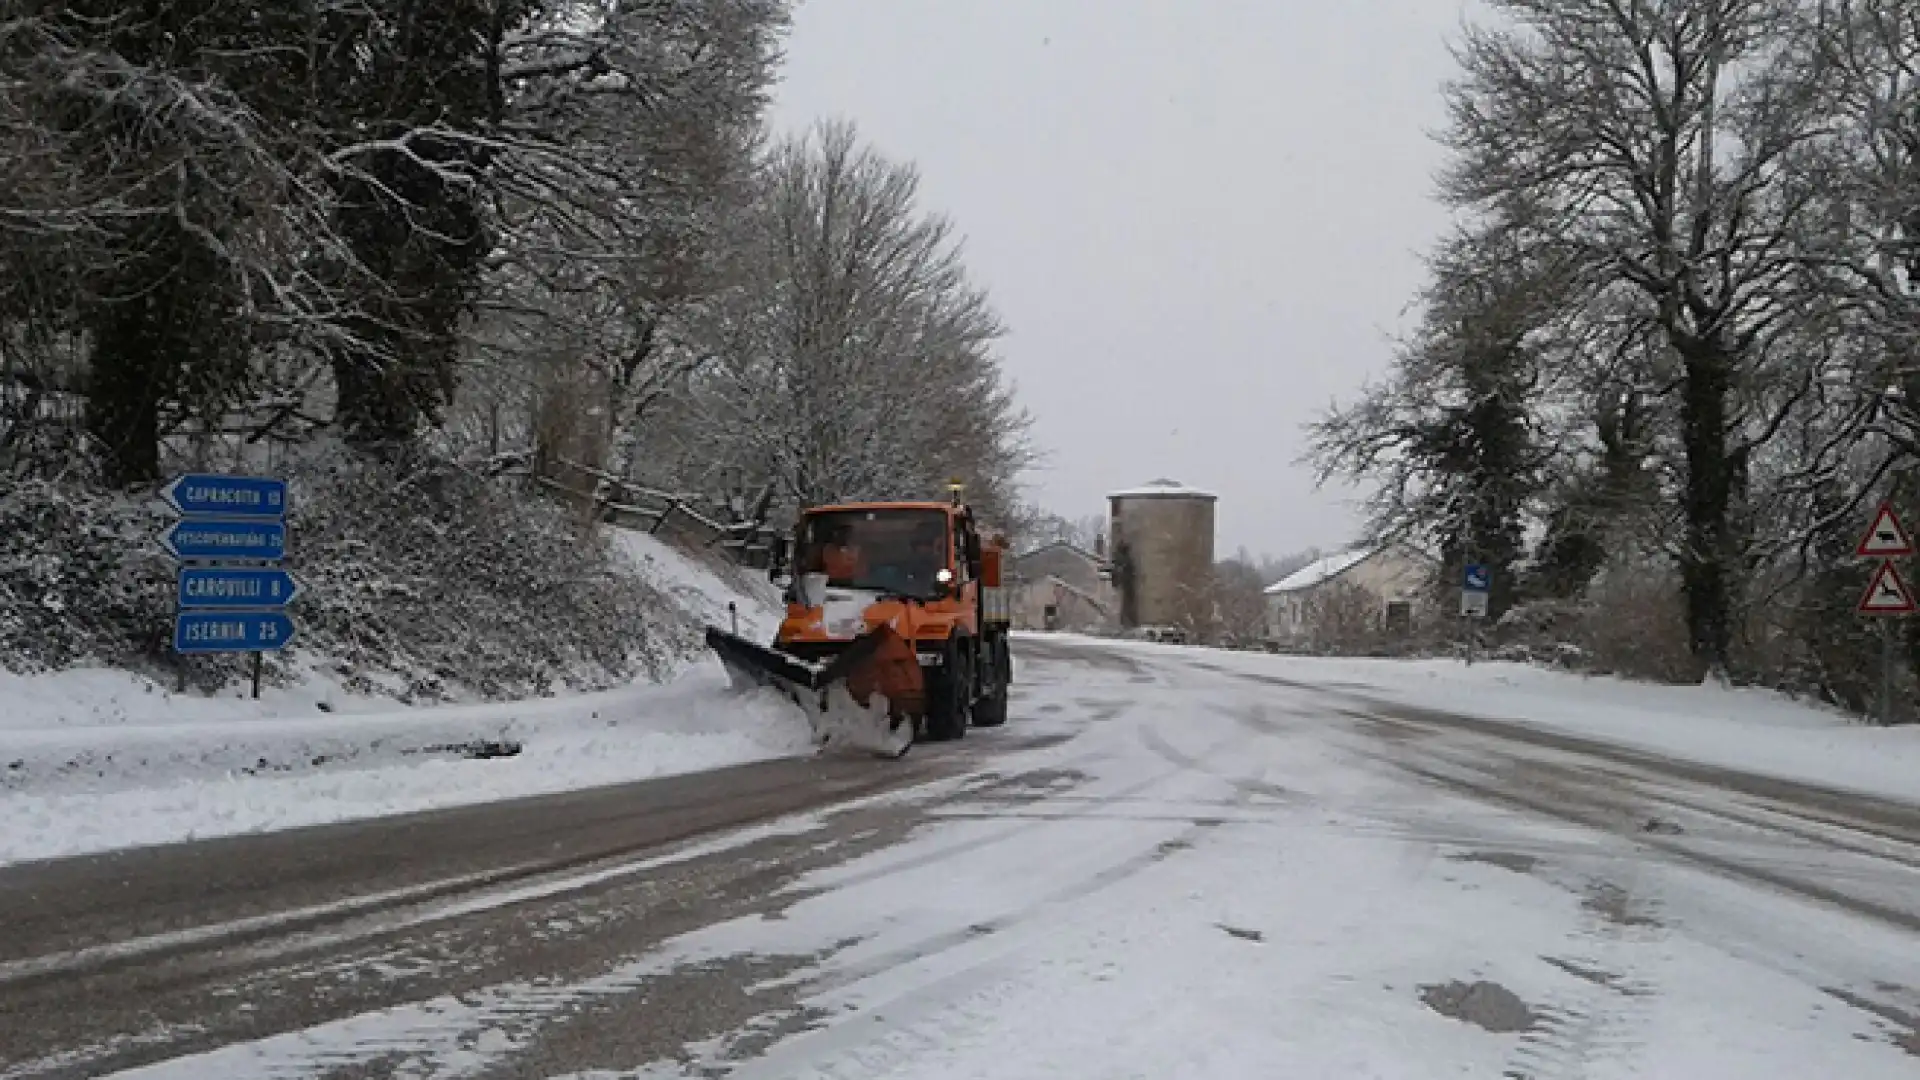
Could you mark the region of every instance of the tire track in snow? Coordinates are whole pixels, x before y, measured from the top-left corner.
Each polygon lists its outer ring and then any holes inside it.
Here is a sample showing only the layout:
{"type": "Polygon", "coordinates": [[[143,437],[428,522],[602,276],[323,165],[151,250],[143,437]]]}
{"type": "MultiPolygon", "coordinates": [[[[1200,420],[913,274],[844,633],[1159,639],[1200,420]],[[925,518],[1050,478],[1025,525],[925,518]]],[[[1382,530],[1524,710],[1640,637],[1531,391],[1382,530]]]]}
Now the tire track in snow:
{"type": "Polygon", "coordinates": [[[1503,1080],[1582,1080],[1598,1074],[1634,1074],[1648,1042],[1644,1034],[1658,1006],[1659,984],[1635,958],[1649,952],[1672,933],[1657,903],[1632,891],[1640,876],[1629,862],[1625,887],[1607,879],[1593,881],[1585,898],[1578,940],[1588,947],[1571,957],[1542,958],[1582,983],[1577,990],[1551,998],[1538,1009],[1543,1022],[1522,1036],[1502,1073],[1503,1080]]]}
{"type": "MultiPolygon", "coordinates": [[[[917,870],[1017,839],[1031,832],[1031,820],[1025,820],[977,837],[948,844],[906,859],[893,861],[825,881],[811,892],[849,889],[902,873],[917,870]]],[[[1059,813],[1045,817],[1048,822],[1091,819],[1101,811],[1134,798],[1196,769],[1195,765],[1171,760],[1174,768],[1154,774],[1110,792],[1085,794],[1059,813]]],[[[994,792],[1012,789],[1024,780],[1048,774],[1048,770],[1038,769],[1023,773],[995,775],[992,781],[974,785],[964,793],[968,801],[978,801],[994,792]]],[[[1033,806],[1046,804],[1051,797],[1062,793],[1058,788],[1042,788],[1030,798],[1020,798],[1015,801],[1033,806]]],[[[1077,781],[1086,779],[1082,774],[1056,769],[1050,775],[1077,781]]],[[[983,817],[959,809],[946,820],[983,817]]],[[[939,824],[944,819],[936,810],[923,828],[939,824]]]]}
{"type": "Polygon", "coordinates": [[[868,1080],[896,1076],[909,1064],[985,1036],[996,1025],[999,1012],[1031,984],[1003,955],[954,973],[889,1000],[883,1008],[871,1010],[871,1018],[886,1023],[878,1034],[859,1022],[869,1016],[866,1009],[782,1042],[756,1058],[734,1065],[715,1063],[700,1065],[698,1075],[736,1080],[868,1080]]]}
{"type": "MultiPolygon", "coordinates": [[[[1592,1076],[1634,1075],[1649,1043],[1648,1028],[1660,1004],[1662,945],[1676,930],[1659,901],[1647,893],[1647,866],[1633,854],[1601,846],[1555,852],[1562,845],[1512,844],[1489,835],[1484,842],[1504,852],[1545,848],[1548,854],[1564,854],[1589,867],[1581,881],[1559,883],[1581,893],[1581,916],[1568,954],[1540,958],[1571,978],[1570,988],[1532,1006],[1537,1023],[1522,1034],[1500,1074],[1503,1080],[1584,1080],[1592,1076]]],[[[1442,789],[1488,804],[1516,809],[1626,837],[1638,849],[1648,837],[1634,835],[1624,824],[1649,818],[1636,789],[1602,794],[1594,787],[1613,778],[1570,770],[1554,763],[1496,753],[1490,759],[1474,757],[1464,749],[1453,755],[1422,741],[1413,761],[1389,731],[1384,734],[1392,748],[1385,751],[1356,751],[1442,789]]]]}
{"type": "MultiPolygon", "coordinates": [[[[1060,813],[1032,817],[982,836],[950,844],[904,860],[890,862],[822,883],[822,890],[842,890],[933,865],[1025,836],[1030,832],[1034,819],[1052,822],[1094,819],[1099,812],[1135,799],[1157,787],[1189,773],[1197,773],[1230,785],[1236,793],[1225,803],[1225,809],[1244,809],[1249,792],[1289,802],[1299,800],[1295,794],[1263,781],[1236,779],[1209,767],[1207,763],[1221,751],[1234,748],[1233,740],[1224,740],[1196,757],[1177,750],[1151,726],[1138,729],[1143,743],[1172,768],[1106,793],[1089,793],[1073,801],[1059,800],[1067,805],[1060,813]]],[[[966,793],[976,797],[990,790],[1011,788],[1029,773],[1006,776],[966,793]]],[[[1131,710],[1138,702],[1130,702],[1099,719],[1109,721],[1131,710]]],[[[1046,804],[1057,791],[1045,791],[1029,801],[1032,806],[1046,804]]],[[[957,809],[948,820],[989,816],[957,809]]],[[[1211,827],[1221,822],[1205,817],[1198,822],[1201,828],[1211,827]]],[[[942,816],[936,811],[929,824],[936,824],[942,816]]],[[[1063,771],[1060,776],[1076,775],[1063,771]]]]}
{"type": "MultiPolygon", "coordinates": [[[[834,878],[815,888],[803,890],[807,893],[842,890],[945,862],[955,858],[1017,839],[1030,831],[1031,825],[1022,823],[969,839],[942,846],[917,856],[876,866],[870,869],[834,878]]],[[[1071,809],[1043,819],[1049,821],[1066,821],[1092,818],[1098,810],[1135,797],[1182,774],[1182,769],[1165,772],[1108,794],[1091,796],[1089,801],[1073,804],[1071,809]]],[[[922,828],[936,826],[944,820],[975,818],[979,815],[960,813],[944,819],[936,812],[922,828]]],[[[1039,795],[1032,802],[1045,803],[1046,795],[1039,795]]]]}
{"type": "MultiPolygon", "coordinates": [[[[1676,924],[1650,890],[1648,866],[1633,854],[1589,849],[1582,862],[1601,856],[1598,872],[1588,871],[1583,883],[1560,882],[1581,893],[1581,914],[1571,955],[1541,958],[1578,982],[1576,987],[1539,1004],[1539,1025],[1523,1034],[1501,1075],[1504,1080],[1579,1080],[1598,1075],[1635,1074],[1649,1042],[1647,1032],[1661,999],[1659,969],[1664,960],[1663,944],[1676,933],[1676,924]]],[[[1608,812],[1624,820],[1646,821],[1648,807],[1621,793],[1600,794],[1593,788],[1597,778],[1531,759],[1507,758],[1490,762],[1451,762],[1471,766],[1472,778],[1399,760],[1395,765],[1431,783],[1492,804],[1519,807],[1574,824],[1624,834],[1608,812]],[[1480,777],[1490,766],[1510,771],[1480,777]]]]}
{"type": "MultiPolygon", "coordinates": [[[[1684,836],[1666,836],[1645,827],[1650,818],[1641,805],[1659,799],[1645,793],[1624,794],[1557,786],[1544,794],[1504,778],[1478,779],[1402,761],[1396,765],[1414,776],[1490,803],[1509,806],[1615,835],[1637,847],[1729,879],[1764,886],[1779,892],[1822,903],[1908,931],[1920,931],[1920,913],[1802,876],[1758,859],[1720,855],[1697,846],[1684,836]]],[[[1537,768],[1542,763],[1513,759],[1514,763],[1537,768]]]]}
{"type": "MultiPolygon", "coordinates": [[[[830,1020],[736,1062],[727,1061],[725,1053],[700,1065],[698,1075],[744,1080],[787,1080],[793,1078],[868,1080],[897,1075],[902,1066],[989,1030],[997,1023],[996,1010],[1031,983],[1021,969],[1020,943],[1002,936],[1015,929],[1030,935],[1045,916],[1067,910],[1191,848],[1203,834],[1224,822],[1202,818],[1149,849],[1064,886],[1010,915],[936,935],[812,978],[800,1008],[822,1008],[821,1002],[878,978],[895,975],[972,946],[990,954],[953,972],[915,979],[876,1002],[846,1005],[830,1020]]],[[[1205,767],[1208,760],[1234,743],[1228,739],[1196,757],[1181,753],[1149,727],[1141,730],[1142,741],[1177,768],[1112,795],[1088,811],[1193,771],[1232,785],[1229,809],[1245,809],[1271,785],[1240,782],[1205,767]]],[[[965,845],[970,850],[1029,831],[1022,827],[965,845]]],[[[895,871],[897,865],[860,876],[864,881],[895,871]]],[[[925,858],[914,865],[940,861],[925,858]]]]}
{"type": "MultiPolygon", "coordinates": [[[[1240,776],[1212,767],[1210,763],[1222,751],[1243,749],[1241,741],[1230,736],[1196,755],[1179,749],[1155,727],[1142,727],[1138,732],[1141,742],[1153,754],[1172,765],[1204,774],[1230,786],[1234,793],[1232,803],[1243,808],[1256,797],[1285,805],[1299,807],[1311,804],[1314,800],[1305,794],[1257,777],[1240,776]]],[[[1209,705],[1208,710],[1266,738],[1284,738],[1291,733],[1285,726],[1273,720],[1265,706],[1241,704],[1230,707],[1209,705]]]]}
{"type": "Polygon", "coordinates": [[[971,945],[992,950],[980,960],[943,974],[904,981],[908,984],[873,1003],[844,1005],[832,1019],[737,1063],[721,1059],[700,1064],[698,1075],[740,1080],[782,1080],[817,1077],[838,1080],[870,1080],[897,1075],[901,1066],[990,1030],[1000,1021],[996,1010],[1032,984],[1021,964],[1023,950],[1018,940],[991,941],[1011,929],[1032,932],[1043,917],[1066,910],[1161,863],[1187,848],[1210,826],[1196,825],[1142,853],[1052,892],[1013,914],[918,941],[812,980],[800,1007],[824,1008],[821,1003],[876,978],[899,975],[914,965],[925,965],[971,945]]]}

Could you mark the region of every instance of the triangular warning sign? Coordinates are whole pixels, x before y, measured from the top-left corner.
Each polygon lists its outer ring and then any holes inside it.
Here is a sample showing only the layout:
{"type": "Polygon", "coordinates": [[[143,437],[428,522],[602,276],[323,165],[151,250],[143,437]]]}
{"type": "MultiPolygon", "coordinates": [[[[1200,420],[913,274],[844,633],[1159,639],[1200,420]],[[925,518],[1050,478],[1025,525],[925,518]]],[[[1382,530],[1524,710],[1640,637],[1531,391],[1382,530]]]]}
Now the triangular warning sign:
{"type": "Polygon", "coordinates": [[[1916,554],[1913,542],[1890,504],[1883,502],[1879,507],[1870,528],[1857,544],[1856,555],[1873,558],[1902,558],[1916,554]]]}
{"type": "Polygon", "coordinates": [[[1856,607],[1859,614],[1874,615],[1905,615],[1914,613],[1917,607],[1912,593],[1892,563],[1881,563],[1877,568],[1866,591],[1856,607]]]}

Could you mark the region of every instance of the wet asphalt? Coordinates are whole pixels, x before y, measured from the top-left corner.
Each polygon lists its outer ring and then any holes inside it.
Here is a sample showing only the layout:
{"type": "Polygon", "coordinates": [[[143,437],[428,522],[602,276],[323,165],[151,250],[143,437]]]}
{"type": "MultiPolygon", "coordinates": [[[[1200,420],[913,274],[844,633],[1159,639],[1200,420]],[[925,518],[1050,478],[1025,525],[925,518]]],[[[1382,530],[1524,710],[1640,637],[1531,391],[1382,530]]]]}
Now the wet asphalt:
{"type": "MultiPolygon", "coordinates": [[[[862,810],[860,799],[966,774],[1000,750],[1034,743],[1018,736],[917,752],[904,761],[827,758],[773,761],[635,784],[368,821],[0,867],[0,1077],[91,1077],[423,998],[472,992],[500,982],[588,978],[612,955],[633,956],[690,929],[769,909],[768,895],[808,870],[896,841],[925,817],[914,799],[862,810]],[[698,846],[709,837],[811,811],[823,816],[707,855],[698,846]]],[[[641,1059],[744,1018],[741,987],[767,973],[711,971],[694,986],[659,987],[671,1009],[649,1004],[647,1025],[619,1024],[587,1040],[552,1031],[556,1054],[583,1061],[591,1044],[641,1059]]],[[[536,1049],[525,1059],[539,1076],[543,1055],[536,1049]]]]}

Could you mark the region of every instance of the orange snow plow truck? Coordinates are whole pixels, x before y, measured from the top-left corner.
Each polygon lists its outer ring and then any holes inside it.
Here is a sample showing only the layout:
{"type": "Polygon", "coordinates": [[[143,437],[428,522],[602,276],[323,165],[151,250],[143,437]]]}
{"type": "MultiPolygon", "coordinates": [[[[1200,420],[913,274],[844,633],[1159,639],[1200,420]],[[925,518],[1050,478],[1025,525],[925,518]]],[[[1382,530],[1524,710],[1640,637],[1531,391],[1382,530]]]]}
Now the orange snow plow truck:
{"type": "Polygon", "coordinates": [[[795,531],[791,569],[777,556],[769,577],[785,584],[786,612],[771,646],[712,626],[705,635],[738,687],[770,686],[785,693],[808,713],[819,746],[858,749],[897,759],[917,740],[943,741],[961,738],[969,726],[996,727],[1007,719],[1011,661],[1008,639],[1010,610],[1003,580],[1004,539],[984,534],[955,486],[952,501],[854,503],[816,507],[802,512],[795,531]]]}

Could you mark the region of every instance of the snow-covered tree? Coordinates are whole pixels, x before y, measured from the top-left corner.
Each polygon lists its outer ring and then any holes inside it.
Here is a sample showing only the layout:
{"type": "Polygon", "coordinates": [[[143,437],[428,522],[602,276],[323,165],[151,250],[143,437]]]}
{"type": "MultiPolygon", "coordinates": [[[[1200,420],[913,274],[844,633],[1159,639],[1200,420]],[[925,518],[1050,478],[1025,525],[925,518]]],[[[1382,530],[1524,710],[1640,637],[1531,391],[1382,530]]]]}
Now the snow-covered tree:
{"type": "Polygon", "coordinates": [[[1822,137],[1832,98],[1820,70],[1806,63],[1791,36],[1777,31],[1796,15],[1796,0],[1677,0],[1624,4],[1600,0],[1500,0],[1513,29],[1474,29],[1460,54],[1464,75],[1449,91],[1451,165],[1443,187],[1453,206],[1484,212],[1523,204],[1543,240],[1572,262],[1591,299],[1627,289],[1671,352],[1666,374],[1678,417],[1678,470],[1683,529],[1676,549],[1695,654],[1704,668],[1726,672],[1749,540],[1743,525],[1753,451],[1778,430],[1773,417],[1794,406],[1804,381],[1770,345],[1806,304],[1795,239],[1813,224],[1814,194],[1793,169],[1822,137]]]}
{"type": "Polygon", "coordinates": [[[502,406],[515,414],[517,442],[530,437],[535,414],[561,417],[576,439],[572,454],[616,474],[626,471],[637,429],[684,375],[708,358],[690,330],[702,307],[729,285],[728,224],[750,197],[761,113],[774,75],[788,5],[777,0],[716,0],[701,4],[622,3],[579,12],[572,4],[516,36],[507,66],[513,86],[505,128],[539,148],[508,154],[496,167],[506,210],[474,350],[476,390],[464,421],[481,420],[495,443],[502,406]]]}
{"type": "Polygon", "coordinates": [[[991,347],[1003,331],[983,292],[969,281],[950,223],[919,208],[916,171],[862,144],[849,123],[827,123],[773,147],[763,167],[760,190],[729,249],[740,283],[705,306],[703,348],[714,360],[690,376],[683,392],[697,418],[689,433],[722,468],[774,482],[784,496],[805,505],[852,498],[938,498],[950,479],[965,483],[971,500],[997,521],[1012,515],[1014,477],[1027,461],[1026,421],[1015,405],[991,347]]]}
{"type": "Polygon", "coordinates": [[[1467,561],[1491,566],[1496,589],[1489,606],[1495,618],[1512,603],[1515,571],[1523,553],[1526,516],[1540,489],[1545,448],[1538,431],[1537,397],[1544,381],[1541,338],[1550,332],[1568,292],[1559,266],[1531,249],[1522,229],[1505,225],[1453,238],[1433,261],[1434,278],[1425,295],[1428,310],[1419,331],[1400,353],[1386,379],[1369,387],[1356,402],[1331,412],[1309,428],[1310,457],[1322,478],[1372,479],[1370,533],[1433,545],[1454,574],[1467,561]]]}
{"type": "Polygon", "coordinates": [[[104,477],[115,485],[151,480],[159,473],[159,440],[183,419],[216,417],[256,382],[255,352],[266,339],[327,326],[333,298],[313,283],[305,262],[340,253],[321,190],[311,181],[314,162],[260,90],[285,80],[301,22],[284,11],[263,17],[246,6],[209,0],[143,7],[80,0],[16,4],[0,26],[0,160],[6,183],[0,187],[0,341],[27,342],[64,334],[84,377],[91,441],[104,477]]]}
{"type": "Polygon", "coordinates": [[[1233,647],[1247,647],[1259,643],[1266,636],[1266,601],[1264,590],[1266,585],[1258,565],[1244,549],[1233,557],[1220,561],[1215,565],[1212,582],[1214,592],[1215,636],[1223,644],[1233,647]]]}

